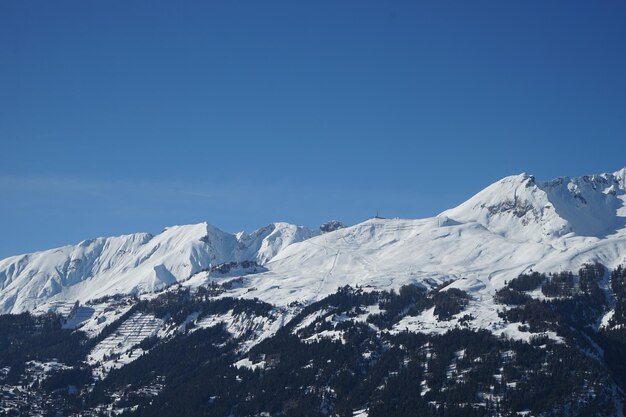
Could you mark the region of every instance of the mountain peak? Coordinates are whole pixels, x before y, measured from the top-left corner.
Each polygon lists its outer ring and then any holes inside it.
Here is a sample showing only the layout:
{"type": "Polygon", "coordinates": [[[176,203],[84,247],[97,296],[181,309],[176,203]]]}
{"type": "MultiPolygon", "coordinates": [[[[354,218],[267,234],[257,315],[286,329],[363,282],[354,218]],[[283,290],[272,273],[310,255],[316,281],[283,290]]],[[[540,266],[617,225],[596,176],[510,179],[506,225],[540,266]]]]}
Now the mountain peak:
{"type": "Polygon", "coordinates": [[[517,239],[537,241],[561,237],[571,233],[581,236],[602,237],[615,232],[623,227],[626,216],[623,212],[624,200],[624,184],[626,173],[625,168],[612,174],[603,174],[570,178],[562,177],[547,182],[537,182],[533,176],[525,173],[506,177],[489,186],[456,208],[445,211],[442,215],[464,222],[478,222],[493,232],[517,239]]]}
{"type": "Polygon", "coordinates": [[[332,232],[339,229],[345,228],[345,225],[341,222],[337,220],[330,220],[320,225],[319,229],[321,233],[327,233],[332,232]]]}
{"type": "Polygon", "coordinates": [[[602,237],[612,233],[624,227],[624,216],[621,212],[624,202],[624,184],[626,173],[626,167],[616,173],[577,177],[561,177],[545,182],[537,182],[533,176],[526,173],[506,177],[492,184],[455,208],[446,211],[441,214],[461,222],[477,222],[494,232],[511,238],[535,241],[558,238],[571,233],[581,236],[602,237]]]}
{"type": "Polygon", "coordinates": [[[264,264],[274,257],[287,246],[315,235],[312,230],[286,223],[273,223],[250,234],[229,234],[206,222],[167,227],[158,235],[143,233],[87,240],[78,244],[31,254],[11,257],[0,261],[0,313],[30,310],[51,299],[69,297],[82,300],[120,293],[133,293],[152,292],[178,281],[182,281],[212,265],[231,262],[252,261],[264,264]]]}
{"type": "Polygon", "coordinates": [[[617,171],[612,174],[616,179],[616,180],[620,182],[622,188],[626,188],[626,167],[623,168],[617,171]]]}

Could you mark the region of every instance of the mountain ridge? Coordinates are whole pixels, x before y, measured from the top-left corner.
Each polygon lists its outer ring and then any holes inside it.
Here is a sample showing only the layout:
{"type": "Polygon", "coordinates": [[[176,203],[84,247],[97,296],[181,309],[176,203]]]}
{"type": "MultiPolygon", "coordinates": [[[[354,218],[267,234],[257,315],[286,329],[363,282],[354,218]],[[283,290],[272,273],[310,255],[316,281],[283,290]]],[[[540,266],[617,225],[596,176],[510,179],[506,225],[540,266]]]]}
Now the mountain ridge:
{"type": "Polygon", "coordinates": [[[436,284],[452,279],[464,279],[470,287],[495,288],[501,286],[505,275],[522,272],[534,267],[546,271],[578,268],[583,263],[601,262],[611,268],[626,260],[626,167],[617,172],[539,182],[526,173],[506,177],[488,186],[463,203],[434,217],[421,219],[371,219],[347,228],[333,224],[327,233],[281,222],[273,223],[250,233],[228,234],[206,222],[190,225],[166,227],[161,234],[140,233],[82,241],[78,244],[0,260],[0,312],[17,312],[35,309],[53,300],[84,300],[119,293],[150,293],[195,276],[188,285],[199,285],[211,280],[209,270],[212,265],[252,260],[268,270],[250,277],[250,285],[234,293],[243,297],[258,297],[269,302],[281,304],[296,301],[312,302],[330,293],[343,284],[398,287],[407,283],[436,284]]]}
{"type": "Polygon", "coordinates": [[[624,176],[609,174],[537,183],[525,173],[498,181],[455,208],[425,219],[386,219],[375,217],[349,227],[330,221],[317,231],[277,222],[250,233],[228,234],[207,223],[168,227],[160,235],[139,234],[89,240],[76,245],[35,254],[0,261],[3,300],[11,312],[30,311],[34,314],[1,314],[0,410],[20,409],[32,416],[64,410],[65,415],[197,415],[286,415],[383,417],[388,415],[463,416],[623,416],[626,375],[626,269],[626,232],[619,226],[623,218],[624,176]]]}
{"type": "Polygon", "coordinates": [[[285,223],[275,223],[251,233],[230,234],[204,222],[193,225],[167,227],[158,235],[143,233],[85,240],[78,244],[7,258],[0,261],[0,311],[11,312],[36,309],[38,304],[63,292],[81,299],[117,293],[140,293],[154,291],[188,278],[195,273],[219,263],[244,260],[265,263],[284,247],[295,240],[309,237],[317,232],[305,228],[285,223]],[[93,278],[98,278],[99,285],[93,285],[93,278]],[[87,295],[78,287],[86,287],[87,295]]]}

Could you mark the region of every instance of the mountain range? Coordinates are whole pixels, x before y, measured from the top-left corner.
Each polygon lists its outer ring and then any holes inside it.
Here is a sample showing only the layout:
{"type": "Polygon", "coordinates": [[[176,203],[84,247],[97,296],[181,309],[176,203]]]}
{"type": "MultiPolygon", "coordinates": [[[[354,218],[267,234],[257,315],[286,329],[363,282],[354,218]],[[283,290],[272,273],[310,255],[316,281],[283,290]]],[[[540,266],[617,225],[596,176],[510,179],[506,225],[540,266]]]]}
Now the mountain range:
{"type": "Polygon", "coordinates": [[[348,227],[334,220],[314,229],[278,222],[250,233],[227,233],[207,223],[168,227],[157,235],[142,233],[83,241],[78,244],[0,260],[0,415],[251,416],[372,417],[401,416],[466,417],[568,416],[623,417],[626,379],[626,167],[616,172],[542,182],[527,174],[504,177],[456,207],[425,219],[386,219],[377,216],[348,227]]]}
{"type": "Polygon", "coordinates": [[[233,262],[254,261],[264,273],[255,274],[248,288],[241,288],[236,296],[256,297],[273,304],[284,305],[294,301],[308,303],[316,301],[344,285],[389,289],[413,282],[432,286],[451,279],[463,281],[457,285],[488,294],[502,286],[506,277],[530,270],[553,272],[577,268],[586,263],[600,263],[610,268],[626,262],[626,167],[616,172],[572,178],[565,177],[540,183],[531,175],[523,174],[507,177],[489,186],[462,204],[435,217],[422,219],[390,219],[374,218],[350,227],[321,227],[329,233],[284,223],[274,223],[251,233],[229,234],[207,223],[169,227],[157,235],[142,233],[83,241],[78,244],[0,260],[0,314],[46,309],[50,302],[87,300],[113,294],[142,294],[157,291],[178,282],[204,283],[212,266],[233,262]]]}

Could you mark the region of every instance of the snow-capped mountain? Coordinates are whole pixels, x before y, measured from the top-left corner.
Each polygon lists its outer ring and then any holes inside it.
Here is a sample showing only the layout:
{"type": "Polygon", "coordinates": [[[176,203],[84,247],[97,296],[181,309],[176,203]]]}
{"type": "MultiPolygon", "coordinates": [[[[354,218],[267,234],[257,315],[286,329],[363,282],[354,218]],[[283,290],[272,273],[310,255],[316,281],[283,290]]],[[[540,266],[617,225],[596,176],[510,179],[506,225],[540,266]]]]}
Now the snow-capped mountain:
{"type": "Polygon", "coordinates": [[[464,203],[435,217],[415,220],[374,218],[350,227],[343,227],[338,223],[324,229],[326,233],[284,223],[275,223],[251,233],[228,234],[206,223],[168,228],[158,235],[138,234],[85,241],[76,245],[0,260],[0,312],[16,312],[33,309],[52,300],[79,301],[119,293],[142,293],[154,291],[191,278],[189,286],[207,282],[210,266],[229,262],[254,261],[268,270],[248,277],[248,284],[235,290],[233,295],[250,298],[257,297],[276,305],[286,305],[294,301],[310,303],[330,294],[343,285],[388,289],[412,282],[431,286],[452,279],[460,279],[455,285],[477,292],[491,294],[510,276],[532,269],[548,272],[578,268],[581,264],[599,262],[611,268],[626,261],[626,168],[614,173],[538,182],[528,174],[507,177],[489,186],[464,203]]]}
{"type": "Polygon", "coordinates": [[[235,235],[224,232],[206,223],[169,227],[156,236],[144,233],[84,241],[76,245],[8,258],[0,262],[0,313],[17,312],[34,309],[51,299],[84,301],[105,295],[151,292],[187,279],[194,274],[213,265],[229,262],[253,261],[263,265],[286,247],[295,242],[308,238],[320,232],[285,223],[274,223],[250,234],[242,232],[235,235]]]}
{"type": "Polygon", "coordinates": [[[615,233],[626,226],[625,186],[626,168],[611,174],[604,174],[571,178],[560,178],[545,182],[536,182],[533,176],[525,174],[507,177],[491,185],[461,205],[441,214],[462,222],[478,222],[491,231],[516,240],[541,241],[572,235],[602,238],[615,233]]]}
{"type": "Polygon", "coordinates": [[[371,219],[348,228],[334,220],[315,230],[278,222],[251,233],[228,234],[206,223],[168,228],[158,235],[138,234],[85,241],[77,245],[0,260],[0,311],[7,312],[35,311],[34,315],[0,315],[0,411],[23,410],[27,416],[64,411],[66,415],[99,415],[131,413],[138,415],[240,415],[386,416],[391,415],[457,415],[512,416],[623,416],[626,373],[623,359],[626,347],[626,260],[626,168],[612,174],[538,182],[526,174],[504,178],[458,206],[429,219],[371,219]]]}
{"type": "Polygon", "coordinates": [[[381,289],[397,288],[405,284],[421,284],[432,286],[451,279],[459,280],[453,284],[487,298],[513,276],[532,269],[547,272],[575,270],[585,263],[600,263],[610,268],[626,262],[626,191],[625,182],[626,168],[614,173],[574,178],[561,178],[541,184],[525,174],[505,178],[491,185],[457,207],[446,211],[435,217],[423,219],[371,219],[357,225],[314,237],[288,247],[267,264],[268,272],[250,278],[253,289],[241,294],[262,299],[274,304],[287,304],[294,301],[311,302],[333,293],[341,285],[363,286],[381,289]]]}

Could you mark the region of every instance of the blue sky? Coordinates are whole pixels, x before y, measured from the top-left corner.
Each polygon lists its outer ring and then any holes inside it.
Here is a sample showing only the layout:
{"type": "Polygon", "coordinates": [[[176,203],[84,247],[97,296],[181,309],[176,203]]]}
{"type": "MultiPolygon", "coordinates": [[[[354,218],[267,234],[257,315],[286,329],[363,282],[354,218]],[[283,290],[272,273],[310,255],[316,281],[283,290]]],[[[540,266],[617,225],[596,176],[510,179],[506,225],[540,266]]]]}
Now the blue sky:
{"type": "Polygon", "coordinates": [[[353,224],[379,211],[389,217],[427,217],[459,203],[493,181],[510,174],[530,172],[540,179],[618,170],[626,164],[626,7],[623,2],[532,1],[518,2],[243,1],[94,1],[4,1],[0,3],[0,257],[54,247],[98,236],[144,231],[157,232],[168,225],[207,221],[227,231],[250,230],[278,220],[313,226],[333,217],[353,224]]]}

